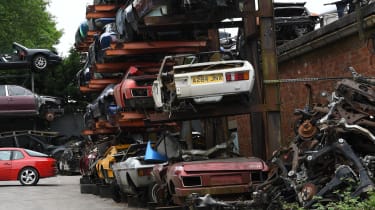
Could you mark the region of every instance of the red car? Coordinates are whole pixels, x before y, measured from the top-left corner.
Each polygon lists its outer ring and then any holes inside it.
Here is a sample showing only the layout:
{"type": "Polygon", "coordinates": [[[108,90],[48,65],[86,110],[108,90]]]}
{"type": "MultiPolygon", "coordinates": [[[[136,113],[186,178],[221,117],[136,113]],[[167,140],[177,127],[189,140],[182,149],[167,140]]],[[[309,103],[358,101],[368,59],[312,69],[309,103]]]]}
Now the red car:
{"type": "Polygon", "coordinates": [[[140,70],[132,65],[129,69],[123,80],[118,84],[114,88],[114,95],[116,102],[117,106],[121,107],[123,109],[135,109],[136,107],[141,108],[154,108],[154,103],[152,95],[152,86],[153,82],[157,77],[156,71],[149,70],[140,70]]]}
{"type": "MultiPolygon", "coordinates": [[[[167,166],[167,170],[165,172],[155,176],[160,185],[164,179],[166,185],[162,185],[167,187],[167,192],[172,198],[173,203],[179,205],[183,205],[187,197],[193,193],[196,193],[202,196],[206,194],[211,194],[213,197],[221,199],[235,199],[245,195],[249,196],[256,186],[264,182],[267,177],[267,173],[269,169],[265,162],[258,158],[252,157],[234,157],[236,158],[218,159],[186,162],[180,162],[167,166]],[[166,176],[164,178],[158,176],[166,176]]],[[[157,188],[151,192],[153,201],[163,201],[157,188]]],[[[156,174],[154,170],[162,170],[159,165],[159,169],[155,166],[153,173],[156,174]]]]}
{"type": "Polygon", "coordinates": [[[44,178],[49,177],[56,176],[57,173],[56,160],[48,156],[48,155],[31,150],[20,148],[16,148],[10,147],[8,148],[0,148],[0,181],[4,181],[19,180],[22,185],[31,186],[37,184],[40,178],[44,178]]]}

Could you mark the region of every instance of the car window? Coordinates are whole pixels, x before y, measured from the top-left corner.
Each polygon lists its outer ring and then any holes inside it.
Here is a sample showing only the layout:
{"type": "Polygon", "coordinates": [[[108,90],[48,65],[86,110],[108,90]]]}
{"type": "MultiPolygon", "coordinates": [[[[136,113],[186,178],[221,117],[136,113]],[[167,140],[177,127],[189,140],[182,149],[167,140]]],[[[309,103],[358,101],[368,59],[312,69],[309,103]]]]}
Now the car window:
{"type": "Polygon", "coordinates": [[[0,96],[6,96],[5,85],[0,85],[0,96]]]}
{"type": "Polygon", "coordinates": [[[31,156],[36,157],[48,157],[48,155],[43,153],[38,152],[31,150],[25,149],[26,153],[31,156]]]}
{"type": "Polygon", "coordinates": [[[18,86],[8,86],[8,92],[10,96],[20,96],[33,95],[33,93],[29,90],[25,88],[18,86]]]}
{"type": "Polygon", "coordinates": [[[43,149],[42,143],[37,141],[31,137],[27,136],[19,136],[18,135],[17,140],[19,147],[36,151],[41,152],[43,149]]]}
{"type": "Polygon", "coordinates": [[[0,138],[0,147],[12,147],[16,146],[15,143],[15,141],[11,138],[0,138]]]}
{"type": "Polygon", "coordinates": [[[24,154],[23,156],[22,152],[14,150],[13,152],[13,156],[12,160],[16,160],[23,159],[24,158],[24,154]]]}
{"type": "Polygon", "coordinates": [[[5,151],[0,151],[0,161],[3,160],[10,160],[11,158],[11,151],[7,150],[3,150],[5,151]]]}

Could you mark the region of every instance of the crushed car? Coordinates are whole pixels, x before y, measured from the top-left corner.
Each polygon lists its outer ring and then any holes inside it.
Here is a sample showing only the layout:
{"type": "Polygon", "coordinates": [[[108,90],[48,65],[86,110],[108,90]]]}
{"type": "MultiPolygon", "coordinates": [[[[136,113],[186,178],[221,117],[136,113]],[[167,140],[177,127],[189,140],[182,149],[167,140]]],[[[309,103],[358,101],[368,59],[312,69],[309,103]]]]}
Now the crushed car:
{"type": "Polygon", "coordinates": [[[275,209],[281,209],[284,203],[296,203],[307,209],[315,208],[317,203],[325,205],[331,202],[341,201],[347,192],[351,197],[366,198],[367,192],[375,190],[375,166],[375,138],[374,134],[375,130],[373,114],[375,110],[373,101],[375,101],[374,80],[363,76],[357,73],[354,68],[349,67],[354,79],[344,79],[338,82],[332,94],[324,93],[329,101],[327,105],[307,103],[306,107],[302,109],[296,109],[297,118],[296,123],[296,136],[289,146],[283,147],[274,152],[270,162],[270,171],[267,180],[251,194],[252,199],[248,200],[225,202],[206,196],[193,196],[192,206],[204,206],[208,209],[248,209],[252,208],[275,209]]]}
{"type": "Polygon", "coordinates": [[[156,159],[148,158],[146,154],[146,150],[151,150],[151,144],[149,141],[147,144],[143,143],[139,144],[132,144],[126,152],[122,155],[122,159],[112,165],[113,170],[116,178],[117,185],[116,189],[118,190],[114,194],[118,196],[113,200],[117,201],[121,201],[120,196],[124,196],[128,194],[139,196],[143,199],[147,199],[149,188],[155,182],[151,175],[151,172],[156,163],[163,162],[163,165],[167,164],[165,159],[156,159]]]}
{"type": "Polygon", "coordinates": [[[54,121],[55,117],[60,116],[64,114],[64,102],[61,98],[50,96],[45,96],[36,94],[29,90],[24,87],[16,85],[0,85],[0,116],[3,117],[31,116],[37,116],[48,121],[54,121]]]}
{"type": "Polygon", "coordinates": [[[154,167],[153,172],[156,182],[151,189],[152,201],[159,204],[166,205],[173,205],[184,206],[191,193],[195,193],[202,196],[209,193],[216,198],[225,199],[242,199],[258,186],[266,180],[269,168],[265,162],[258,158],[252,157],[239,157],[229,152],[232,145],[228,142],[225,142],[207,150],[181,150],[180,155],[181,160],[165,166],[158,165],[154,167]]]}
{"type": "Polygon", "coordinates": [[[282,44],[286,42],[302,36],[305,34],[314,30],[317,23],[319,23],[319,16],[313,15],[309,11],[305,6],[305,2],[274,2],[274,20],[276,35],[276,40],[277,44],[282,44]]]}
{"type": "Polygon", "coordinates": [[[152,96],[152,85],[157,76],[157,72],[149,71],[140,69],[134,66],[131,66],[121,82],[114,87],[114,95],[116,103],[120,109],[124,110],[147,109],[154,108],[155,105],[152,96]]]}
{"type": "Polygon", "coordinates": [[[109,84],[100,94],[94,101],[86,106],[86,111],[84,115],[84,120],[85,128],[93,130],[98,127],[97,124],[99,121],[102,124],[108,124],[108,122],[111,127],[112,126],[114,122],[114,116],[117,111],[117,106],[114,99],[113,94],[113,89],[115,85],[116,84],[109,84]]]}
{"type": "Polygon", "coordinates": [[[255,77],[255,72],[253,67],[247,60],[221,60],[222,54],[218,52],[208,52],[196,54],[171,56],[166,56],[163,60],[157,79],[153,82],[152,91],[156,109],[168,112],[182,110],[198,104],[217,103],[223,100],[223,98],[242,98],[246,101],[250,101],[249,96],[253,89],[255,77]]]}

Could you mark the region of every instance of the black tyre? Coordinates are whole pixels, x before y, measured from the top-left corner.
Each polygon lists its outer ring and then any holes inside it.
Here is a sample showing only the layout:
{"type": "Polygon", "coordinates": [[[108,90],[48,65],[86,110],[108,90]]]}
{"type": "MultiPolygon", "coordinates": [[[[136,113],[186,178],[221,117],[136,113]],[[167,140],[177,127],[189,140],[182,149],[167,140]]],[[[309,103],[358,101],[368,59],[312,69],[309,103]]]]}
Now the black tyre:
{"type": "Polygon", "coordinates": [[[148,201],[154,203],[163,203],[163,199],[164,201],[162,190],[160,185],[156,183],[154,183],[150,185],[149,184],[147,192],[148,194],[148,201]]]}
{"type": "Polygon", "coordinates": [[[47,60],[46,56],[42,55],[37,55],[33,58],[32,63],[32,67],[34,71],[41,72],[47,69],[48,64],[48,60],[47,60]]]}
{"type": "Polygon", "coordinates": [[[112,193],[113,193],[110,185],[104,184],[102,185],[98,185],[99,191],[100,198],[101,197],[106,198],[111,198],[113,197],[112,193]]]}
{"type": "Polygon", "coordinates": [[[80,184],[80,193],[83,194],[91,194],[92,192],[93,187],[92,185],[94,184],[80,184]]]}
{"type": "Polygon", "coordinates": [[[82,176],[80,179],[80,184],[91,184],[92,182],[90,178],[91,177],[86,176],[82,176]]]}
{"type": "Polygon", "coordinates": [[[122,192],[120,188],[117,184],[112,184],[112,198],[116,203],[120,203],[121,202],[126,201],[127,195],[122,192]]]}
{"type": "Polygon", "coordinates": [[[20,173],[19,174],[19,180],[22,185],[29,186],[33,186],[37,184],[39,180],[39,174],[36,169],[29,167],[25,167],[27,168],[22,169],[20,173]]]}

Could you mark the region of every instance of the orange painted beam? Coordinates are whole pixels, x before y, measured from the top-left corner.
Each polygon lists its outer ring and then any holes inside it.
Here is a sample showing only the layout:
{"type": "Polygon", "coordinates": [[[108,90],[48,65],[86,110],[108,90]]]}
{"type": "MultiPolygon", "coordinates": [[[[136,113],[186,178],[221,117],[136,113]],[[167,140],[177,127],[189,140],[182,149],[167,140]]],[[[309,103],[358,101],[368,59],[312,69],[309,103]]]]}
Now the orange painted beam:
{"type": "Polygon", "coordinates": [[[93,85],[97,85],[95,84],[100,85],[115,84],[116,84],[120,82],[121,80],[121,78],[114,78],[110,79],[92,79],[89,81],[89,85],[91,84],[93,85]]]}
{"type": "Polygon", "coordinates": [[[123,121],[138,120],[142,120],[146,119],[146,115],[142,113],[134,112],[121,112],[120,115],[121,116],[119,120],[123,121]]]}
{"type": "Polygon", "coordinates": [[[87,32],[87,36],[93,36],[101,33],[101,31],[91,31],[91,30],[87,32]]]}
{"type": "Polygon", "coordinates": [[[90,12],[86,13],[86,19],[90,19],[105,18],[115,18],[116,14],[116,12],[90,12]]]}
{"type": "Polygon", "coordinates": [[[97,89],[99,91],[103,90],[107,85],[108,84],[88,84],[88,87],[91,89],[97,89]]]}
{"type": "Polygon", "coordinates": [[[140,50],[142,49],[137,50],[117,49],[110,49],[106,50],[105,54],[108,56],[125,55],[138,55],[154,53],[197,53],[201,51],[200,48],[196,47],[182,47],[178,48],[164,48],[148,49],[140,50]]]}
{"type": "Polygon", "coordinates": [[[143,120],[139,120],[125,121],[119,120],[118,122],[118,126],[122,128],[126,128],[130,127],[135,128],[145,128],[145,124],[143,120]]]}
{"type": "Polygon", "coordinates": [[[97,92],[101,90],[101,89],[94,88],[90,88],[86,86],[81,86],[79,87],[80,91],[80,92],[84,93],[93,92],[97,92]]]}
{"type": "Polygon", "coordinates": [[[135,50],[156,49],[176,48],[185,47],[206,47],[208,42],[204,41],[153,41],[149,42],[134,42],[121,44],[115,43],[110,45],[112,49],[116,49],[135,50]]]}
{"type": "Polygon", "coordinates": [[[157,62],[123,62],[121,63],[97,63],[95,64],[96,72],[103,73],[109,73],[122,72],[126,72],[130,66],[134,66],[140,68],[160,68],[160,66],[161,64],[157,62]]]}
{"type": "Polygon", "coordinates": [[[115,11],[117,10],[119,6],[115,5],[94,5],[94,9],[96,12],[111,11],[115,11]]]}

